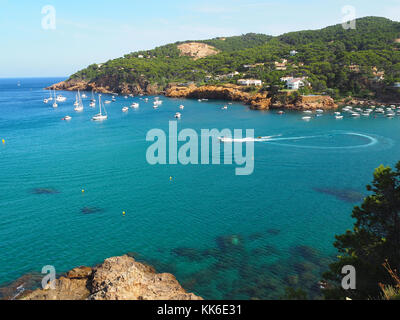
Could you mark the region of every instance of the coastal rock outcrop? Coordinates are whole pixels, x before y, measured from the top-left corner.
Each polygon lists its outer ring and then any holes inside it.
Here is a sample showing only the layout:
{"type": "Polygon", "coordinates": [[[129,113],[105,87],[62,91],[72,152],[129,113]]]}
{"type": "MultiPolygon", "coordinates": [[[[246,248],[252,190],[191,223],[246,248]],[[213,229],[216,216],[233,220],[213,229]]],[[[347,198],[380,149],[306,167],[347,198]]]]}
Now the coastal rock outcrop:
{"type": "Polygon", "coordinates": [[[210,99],[215,99],[235,101],[239,101],[251,105],[252,108],[260,110],[269,109],[271,103],[271,99],[267,97],[267,93],[252,93],[243,91],[243,87],[228,84],[228,85],[215,86],[209,85],[198,87],[194,85],[190,86],[172,86],[166,89],[165,94],[167,97],[178,98],[187,98],[210,99]]]}
{"type": "Polygon", "coordinates": [[[300,96],[298,100],[296,102],[294,106],[294,109],[301,109],[299,110],[308,109],[336,109],[339,107],[338,106],[332,98],[328,96],[318,96],[312,95],[314,96],[300,96]]]}
{"type": "Polygon", "coordinates": [[[124,82],[120,83],[117,79],[107,79],[101,79],[96,82],[91,82],[83,80],[75,79],[71,79],[54,84],[44,89],[51,90],[56,90],[75,91],[79,90],[84,91],[94,91],[100,93],[111,94],[115,93],[128,94],[143,94],[152,95],[159,94],[161,91],[157,84],[151,84],[147,81],[139,78],[139,82],[133,84],[124,82]]]}
{"type": "Polygon", "coordinates": [[[94,268],[86,267],[81,267],[73,269],[64,276],[55,280],[55,289],[47,288],[24,293],[18,299],[27,300],[201,300],[203,299],[192,293],[187,293],[172,274],[165,273],[159,274],[151,267],[136,261],[128,255],[118,257],[114,257],[107,259],[100,265],[94,268]]]}

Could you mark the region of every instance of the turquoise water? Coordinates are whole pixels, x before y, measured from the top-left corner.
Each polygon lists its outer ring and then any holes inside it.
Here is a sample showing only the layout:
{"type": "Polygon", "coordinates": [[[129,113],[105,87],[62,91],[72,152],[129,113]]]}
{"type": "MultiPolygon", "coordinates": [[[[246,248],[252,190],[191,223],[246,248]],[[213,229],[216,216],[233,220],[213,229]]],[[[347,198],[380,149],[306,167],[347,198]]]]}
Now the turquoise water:
{"type": "Polygon", "coordinates": [[[147,104],[138,97],[126,99],[117,96],[117,102],[107,105],[109,120],[98,124],[89,119],[98,111],[88,107],[89,99],[84,99],[85,111],[80,113],[73,112],[74,92],[61,92],[69,99],[55,110],[42,102],[49,95],[42,88],[62,79],[0,79],[0,138],[6,141],[0,147],[0,283],[8,283],[30,272],[39,272],[44,265],[54,265],[60,273],[80,265],[93,265],[108,257],[130,253],[152,265],[160,272],[173,272],[185,288],[209,299],[247,299],[251,298],[278,299],[287,286],[306,288],[312,298],[320,297],[317,282],[335,252],[332,244],[335,234],[342,233],[352,226],[351,210],[365,193],[365,185],[371,181],[373,169],[381,164],[394,165],[400,158],[400,117],[389,119],[385,117],[335,120],[331,113],[304,123],[301,113],[291,112],[281,115],[271,112],[252,111],[246,106],[235,103],[227,110],[221,110],[222,101],[202,101],[161,98],[165,103],[157,110],[153,110],[151,100],[147,104]],[[210,129],[255,129],[255,136],[283,135],[273,141],[255,143],[255,170],[251,176],[235,176],[235,165],[149,165],[146,161],[146,151],[150,143],[145,141],[146,133],[155,127],[168,131],[168,124],[177,110],[183,114],[177,128],[210,129]],[[140,109],[122,113],[121,107],[134,102],[140,102],[140,109]],[[60,119],[68,114],[73,117],[69,123],[60,119]],[[182,112],[177,108],[180,104],[186,105],[182,112]]]}

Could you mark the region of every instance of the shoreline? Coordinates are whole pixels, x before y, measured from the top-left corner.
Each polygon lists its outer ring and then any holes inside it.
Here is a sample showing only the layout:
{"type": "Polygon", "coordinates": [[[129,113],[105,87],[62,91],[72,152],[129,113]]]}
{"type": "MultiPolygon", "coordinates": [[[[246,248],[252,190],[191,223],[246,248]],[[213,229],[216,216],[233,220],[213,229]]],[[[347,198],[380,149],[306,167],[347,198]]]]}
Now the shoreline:
{"type": "MultiPolygon", "coordinates": [[[[269,96],[267,92],[247,92],[250,87],[245,87],[231,84],[221,85],[206,85],[198,87],[194,85],[188,86],[181,86],[170,84],[164,90],[160,90],[157,86],[151,86],[148,84],[143,87],[142,85],[137,85],[129,90],[126,86],[121,90],[116,88],[112,89],[108,86],[82,81],[63,81],[45,88],[45,90],[78,91],[76,90],[87,91],[95,91],[99,93],[110,94],[119,94],[126,95],[130,94],[139,95],[163,95],[170,98],[207,99],[215,99],[233,102],[234,101],[243,103],[250,106],[251,109],[256,110],[282,109],[295,110],[317,109],[330,110],[338,109],[338,106],[330,96],[317,95],[303,96],[299,96],[297,100],[290,103],[283,104],[272,100],[274,97],[269,96]]],[[[287,93],[282,93],[281,96],[287,96],[287,93]]]]}
{"type": "Polygon", "coordinates": [[[58,277],[54,282],[54,289],[51,289],[49,285],[43,289],[40,288],[31,290],[24,287],[29,282],[38,284],[47,274],[26,274],[11,283],[9,286],[0,288],[0,293],[3,293],[2,300],[202,300],[202,298],[192,293],[188,293],[175,278],[175,276],[169,273],[157,273],[152,266],[136,261],[130,254],[106,259],[100,264],[92,267],[82,266],[74,268],[58,277]]]}
{"type": "Polygon", "coordinates": [[[248,88],[232,84],[218,85],[208,85],[198,86],[194,85],[186,86],[182,86],[170,84],[163,90],[154,85],[148,83],[132,85],[112,86],[102,84],[90,83],[85,81],[67,80],[52,85],[43,89],[47,90],[68,91],[96,91],[97,93],[126,95],[130,94],[147,96],[152,95],[163,95],[170,98],[174,98],[222,100],[229,102],[240,102],[250,106],[254,110],[268,110],[272,109],[289,110],[314,110],[318,109],[327,110],[335,110],[347,105],[354,106],[393,105],[400,105],[400,101],[392,101],[369,99],[365,99],[349,97],[336,100],[327,95],[299,95],[296,101],[291,101],[287,103],[281,103],[278,99],[287,96],[288,92],[282,92],[273,97],[268,96],[268,92],[248,93],[248,88]]]}

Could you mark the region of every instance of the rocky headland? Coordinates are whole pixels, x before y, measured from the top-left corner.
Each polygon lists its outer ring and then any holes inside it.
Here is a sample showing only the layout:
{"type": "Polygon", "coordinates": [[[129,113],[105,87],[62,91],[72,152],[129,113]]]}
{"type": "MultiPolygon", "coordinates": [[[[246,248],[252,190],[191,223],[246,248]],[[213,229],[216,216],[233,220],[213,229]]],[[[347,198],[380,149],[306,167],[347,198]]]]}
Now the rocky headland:
{"type": "MultiPolygon", "coordinates": [[[[328,96],[300,96],[294,102],[288,103],[281,103],[267,92],[248,91],[249,88],[232,84],[216,85],[208,85],[198,86],[194,85],[182,86],[173,84],[169,84],[165,89],[144,81],[137,84],[115,83],[111,80],[104,81],[104,79],[100,82],[89,82],[81,80],[69,80],[58,83],[51,86],[45,89],[73,91],[84,90],[90,91],[93,90],[97,92],[104,93],[138,94],[152,95],[163,94],[168,97],[175,98],[208,99],[213,99],[242,102],[248,105],[255,110],[265,110],[281,108],[297,110],[312,109],[322,109],[326,110],[339,108],[332,98],[328,96]]],[[[282,95],[287,95],[290,93],[279,93],[282,95]]]]}
{"type": "MultiPolygon", "coordinates": [[[[311,109],[323,109],[325,110],[338,108],[338,106],[332,98],[328,96],[299,96],[294,103],[286,103],[284,104],[274,100],[267,92],[247,92],[245,87],[230,84],[217,86],[207,85],[198,87],[196,86],[171,86],[166,89],[165,94],[167,97],[178,98],[216,99],[242,102],[248,105],[253,109],[258,110],[264,110],[281,108],[297,110],[311,109]]],[[[285,96],[287,93],[283,93],[285,96]]]]}
{"type": "Polygon", "coordinates": [[[152,95],[159,94],[161,90],[159,89],[157,85],[150,84],[148,81],[144,80],[140,81],[136,84],[120,83],[118,80],[114,79],[103,78],[103,79],[96,81],[88,82],[90,81],[75,79],[71,79],[57,83],[45,88],[47,90],[54,90],[75,91],[79,90],[84,91],[94,91],[99,93],[114,94],[112,93],[131,94],[139,94],[152,95]]]}
{"type": "Polygon", "coordinates": [[[25,300],[202,300],[202,298],[192,293],[187,293],[172,274],[165,273],[159,274],[150,266],[138,262],[132,257],[125,255],[124,256],[108,258],[101,265],[94,267],[80,267],[73,269],[63,276],[55,280],[55,289],[47,288],[24,292],[16,299],[25,300]]]}

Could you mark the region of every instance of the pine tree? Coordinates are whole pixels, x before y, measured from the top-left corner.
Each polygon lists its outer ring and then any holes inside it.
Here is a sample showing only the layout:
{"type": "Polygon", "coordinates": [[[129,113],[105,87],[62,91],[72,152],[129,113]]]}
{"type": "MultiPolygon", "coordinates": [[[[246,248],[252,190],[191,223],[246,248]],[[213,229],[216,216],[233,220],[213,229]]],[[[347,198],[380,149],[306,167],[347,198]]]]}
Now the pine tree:
{"type": "Polygon", "coordinates": [[[379,299],[381,295],[379,284],[394,285],[393,280],[382,265],[387,261],[395,270],[400,270],[400,162],[398,162],[394,171],[389,167],[380,166],[375,170],[372,185],[368,185],[367,190],[373,193],[365,198],[361,207],[357,206],[353,209],[352,217],[356,220],[352,231],[348,230],[345,234],[336,236],[336,241],[334,245],[339,251],[338,261],[330,265],[330,271],[324,274],[324,278],[328,281],[329,285],[325,291],[325,298],[330,299],[341,299],[347,297],[354,299],[379,299]],[[353,265],[356,270],[356,290],[346,290],[341,287],[341,281],[344,276],[341,272],[344,265],[353,265]]]}

